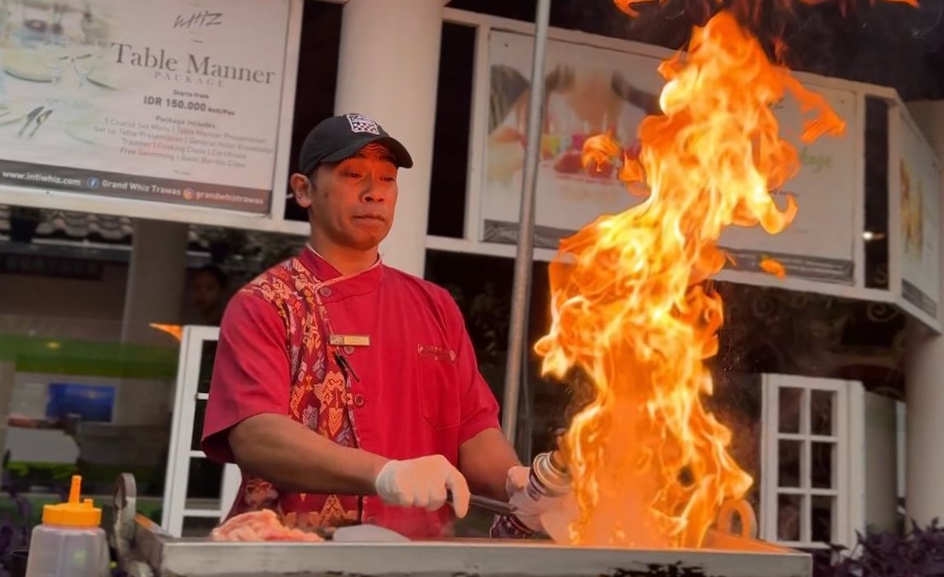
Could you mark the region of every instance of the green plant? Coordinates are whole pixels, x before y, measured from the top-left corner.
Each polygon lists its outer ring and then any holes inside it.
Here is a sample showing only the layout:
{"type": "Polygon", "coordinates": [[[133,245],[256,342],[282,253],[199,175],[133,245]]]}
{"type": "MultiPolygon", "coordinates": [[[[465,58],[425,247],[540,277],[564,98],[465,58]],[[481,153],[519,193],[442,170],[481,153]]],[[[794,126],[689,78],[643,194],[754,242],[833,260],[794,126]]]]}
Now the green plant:
{"type": "Polygon", "coordinates": [[[911,577],[944,575],[944,529],[935,518],[929,525],[923,528],[914,523],[910,532],[905,535],[899,535],[889,532],[857,534],[857,543],[851,551],[842,546],[834,545],[829,552],[815,556],[813,577],[911,577]]]}

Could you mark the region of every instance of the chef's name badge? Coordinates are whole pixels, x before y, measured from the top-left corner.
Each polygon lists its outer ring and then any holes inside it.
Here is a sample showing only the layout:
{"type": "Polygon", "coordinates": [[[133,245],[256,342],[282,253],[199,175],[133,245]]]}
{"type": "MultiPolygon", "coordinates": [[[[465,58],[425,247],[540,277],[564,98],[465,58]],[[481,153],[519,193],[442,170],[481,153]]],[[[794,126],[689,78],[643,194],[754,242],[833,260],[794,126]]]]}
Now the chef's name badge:
{"type": "Polygon", "coordinates": [[[329,342],[332,346],[338,346],[365,347],[370,345],[370,337],[367,335],[330,335],[329,342]]]}

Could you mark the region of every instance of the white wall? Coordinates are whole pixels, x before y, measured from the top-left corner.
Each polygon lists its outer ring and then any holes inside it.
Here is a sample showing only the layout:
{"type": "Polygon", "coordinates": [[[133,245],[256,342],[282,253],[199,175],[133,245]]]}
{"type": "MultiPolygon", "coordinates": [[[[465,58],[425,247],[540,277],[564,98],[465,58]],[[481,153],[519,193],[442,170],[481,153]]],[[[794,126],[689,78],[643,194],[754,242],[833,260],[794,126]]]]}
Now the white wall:
{"type": "Polygon", "coordinates": [[[62,338],[84,338],[100,340],[117,340],[120,336],[127,278],[127,264],[105,264],[102,280],[85,280],[6,274],[0,274],[0,333],[26,334],[33,330],[38,335],[62,338]]]}
{"type": "Polygon", "coordinates": [[[12,314],[24,316],[39,316],[122,321],[128,266],[124,264],[105,264],[103,278],[99,280],[86,280],[5,274],[0,274],[0,314],[12,314]]]}

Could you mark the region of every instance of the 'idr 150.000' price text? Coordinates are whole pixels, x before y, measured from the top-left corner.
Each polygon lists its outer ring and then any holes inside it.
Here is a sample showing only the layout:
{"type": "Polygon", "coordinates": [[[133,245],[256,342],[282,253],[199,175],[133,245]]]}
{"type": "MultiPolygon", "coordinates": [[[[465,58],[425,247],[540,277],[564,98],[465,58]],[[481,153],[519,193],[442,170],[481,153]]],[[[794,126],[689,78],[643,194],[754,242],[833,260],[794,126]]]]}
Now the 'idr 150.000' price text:
{"type": "Polygon", "coordinates": [[[195,101],[172,98],[167,98],[151,96],[144,96],[144,104],[151,106],[160,106],[177,109],[201,111],[207,111],[208,107],[205,103],[195,101]]]}

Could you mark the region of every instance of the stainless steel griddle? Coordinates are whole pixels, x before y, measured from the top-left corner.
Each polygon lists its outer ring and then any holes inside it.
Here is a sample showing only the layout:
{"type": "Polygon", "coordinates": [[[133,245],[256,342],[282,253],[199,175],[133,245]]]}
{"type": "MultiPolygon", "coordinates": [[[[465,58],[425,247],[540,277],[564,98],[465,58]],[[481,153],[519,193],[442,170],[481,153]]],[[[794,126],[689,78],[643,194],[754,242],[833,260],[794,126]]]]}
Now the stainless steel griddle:
{"type": "Polygon", "coordinates": [[[133,475],[125,474],[119,478],[115,496],[115,528],[114,541],[120,564],[130,577],[341,577],[345,576],[508,577],[810,577],[813,569],[811,555],[719,530],[708,536],[705,550],[638,550],[572,547],[532,541],[471,540],[358,542],[336,540],[310,544],[294,543],[224,543],[201,539],[176,538],[145,517],[135,513],[136,492],[133,475]]]}

